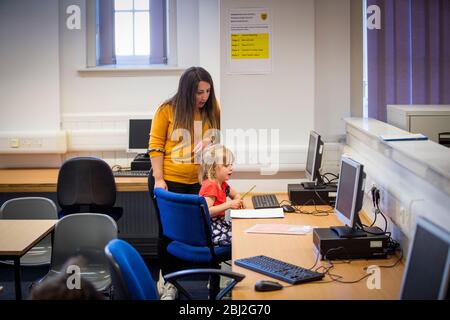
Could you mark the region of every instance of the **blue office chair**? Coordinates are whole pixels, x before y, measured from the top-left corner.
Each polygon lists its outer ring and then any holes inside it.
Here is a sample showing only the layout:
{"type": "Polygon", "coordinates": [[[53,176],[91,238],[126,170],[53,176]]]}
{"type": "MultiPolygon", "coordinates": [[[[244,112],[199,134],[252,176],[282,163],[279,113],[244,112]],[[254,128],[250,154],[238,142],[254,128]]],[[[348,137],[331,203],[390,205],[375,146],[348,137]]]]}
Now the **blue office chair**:
{"type": "MultiPolygon", "coordinates": [[[[162,258],[161,268],[164,276],[166,273],[185,269],[198,268],[220,269],[220,263],[231,259],[231,246],[214,246],[212,240],[209,210],[206,201],[203,197],[197,195],[181,194],[170,192],[157,187],[154,191],[155,195],[161,230],[160,231],[165,252],[162,258]]],[[[210,279],[210,291],[212,296],[215,296],[219,290],[219,278],[213,275],[210,279]]]]}
{"type": "MultiPolygon", "coordinates": [[[[135,300],[158,300],[159,296],[156,287],[155,282],[144,261],[140,255],[130,244],[123,240],[116,239],[109,242],[105,248],[105,253],[109,263],[114,289],[114,299],[135,300]]],[[[185,296],[187,299],[192,300],[193,296],[182,287],[178,280],[193,275],[221,275],[229,277],[233,279],[230,284],[215,296],[210,298],[219,300],[234,287],[237,283],[241,281],[245,276],[241,274],[213,269],[192,269],[165,275],[166,280],[173,284],[177,288],[178,292],[185,296]]]]}
{"type": "Polygon", "coordinates": [[[114,207],[116,199],[116,187],[114,177],[111,169],[107,163],[102,159],[91,157],[75,157],[64,162],[59,171],[57,185],[57,197],[58,203],[61,208],[59,215],[60,218],[69,214],[94,212],[108,215],[118,222],[124,210],[120,207],[114,207]]]}

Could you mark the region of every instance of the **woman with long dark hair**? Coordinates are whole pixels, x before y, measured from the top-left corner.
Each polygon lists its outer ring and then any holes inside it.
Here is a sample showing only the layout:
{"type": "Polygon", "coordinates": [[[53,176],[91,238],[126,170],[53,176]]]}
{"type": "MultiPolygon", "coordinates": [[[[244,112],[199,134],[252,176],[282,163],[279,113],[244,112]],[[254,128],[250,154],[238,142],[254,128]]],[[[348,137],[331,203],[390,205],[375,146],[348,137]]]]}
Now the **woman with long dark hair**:
{"type": "Polygon", "coordinates": [[[174,192],[181,193],[198,194],[200,187],[198,176],[199,163],[195,156],[199,145],[204,146],[214,141],[216,135],[207,134],[220,129],[220,111],[216,100],[212,78],[206,70],[200,67],[191,67],[184,72],[180,79],[177,93],[159,107],[152,121],[152,125],[149,144],[149,150],[153,171],[154,187],[159,187],[174,192]]]}
{"type": "MultiPolygon", "coordinates": [[[[201,186],[198,177],[198,171],[201,160],[196,156],[202,154],[203,148],[215,141],[220,127],[220,110],[216,100],[213,82],[209,73],[201,67],[191,67],[184,72],[180,79],[177,93],[159,107],[152,120],[152,124],[149,145],[149,151],[153,172],[149,175],[148,182],[150,197],[154,201],[154,188],[163,188],[172,192],[190,194],[198,194],[201,186]]],[[[162,275],[177,270],[178,262],[172,260],[165,249],[169,242],[163,237],[160,229],[158,251],[162,275]]],[[[161,288],[161,299],[170,300],[176,297],[177,291],[175,287],[169,283],[165,283],[164,278],[161,276],[157,286],[161,288]]]]}

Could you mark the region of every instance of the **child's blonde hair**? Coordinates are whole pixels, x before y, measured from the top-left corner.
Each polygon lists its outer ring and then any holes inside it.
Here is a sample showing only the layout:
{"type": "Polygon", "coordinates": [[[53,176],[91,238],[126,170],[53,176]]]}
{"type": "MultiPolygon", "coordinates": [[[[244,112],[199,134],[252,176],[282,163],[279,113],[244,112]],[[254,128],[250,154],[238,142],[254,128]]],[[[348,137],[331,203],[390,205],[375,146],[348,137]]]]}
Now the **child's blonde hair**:
{"type": "Polygon", "coordinates": [[[201,167],[200,165],[199,178],[200,182],[209,179],[216,179],[215,170],[218,165],[228,165],[234,163],[234,155],[229,149],[224,146],[220,144],[213,144],[205,149],[203,152],[203,157],[201,167]]]}

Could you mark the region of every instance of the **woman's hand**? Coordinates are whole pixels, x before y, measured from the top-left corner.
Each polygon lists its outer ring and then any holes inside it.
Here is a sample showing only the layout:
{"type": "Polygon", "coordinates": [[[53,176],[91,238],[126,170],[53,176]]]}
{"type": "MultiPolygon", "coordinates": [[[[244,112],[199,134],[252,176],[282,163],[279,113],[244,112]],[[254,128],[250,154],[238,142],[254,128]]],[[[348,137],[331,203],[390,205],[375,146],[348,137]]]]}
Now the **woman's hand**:
{"type": "Polygon", "coordinates": [[[235,199],[230,201],[230,208],[233,209],[239,209],[243,208],[243,201],[240,199],[235,199]]]}
{"type": "Polygon", "coordinates": [[[157,179],[159,180],[155,180],[155,183],[154,188],[162,188],[166,190],[168,190],[167,184],[166,183],[164,179],[157,179]]]}

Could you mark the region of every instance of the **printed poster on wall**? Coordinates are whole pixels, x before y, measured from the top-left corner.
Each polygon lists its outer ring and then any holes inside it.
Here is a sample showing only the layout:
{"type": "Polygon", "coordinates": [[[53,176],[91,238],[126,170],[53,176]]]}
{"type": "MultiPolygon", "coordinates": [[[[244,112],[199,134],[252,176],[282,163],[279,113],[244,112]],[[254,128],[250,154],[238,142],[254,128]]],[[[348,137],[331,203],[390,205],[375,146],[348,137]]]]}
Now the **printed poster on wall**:
{"type": "Polygon", "coordinates": [[[227,50],[229,64],[228,73],[237,74],[266,74],[271,72],[272,64],[272,52],[271,48],[272,36],[272,15],[270,9],[260,8],[242,8],[240,9],[230,9],[229,14],[228,51],[227,50]]]}

